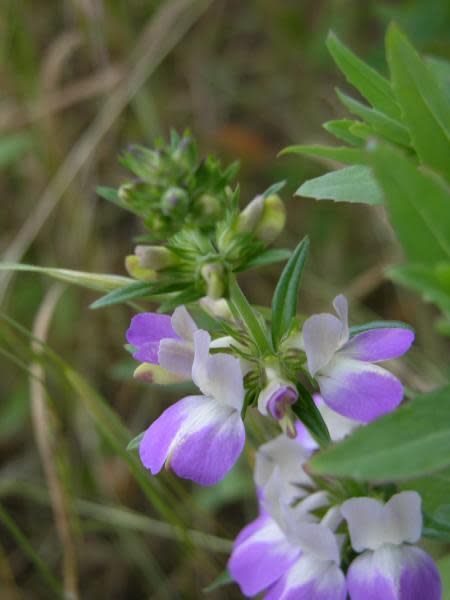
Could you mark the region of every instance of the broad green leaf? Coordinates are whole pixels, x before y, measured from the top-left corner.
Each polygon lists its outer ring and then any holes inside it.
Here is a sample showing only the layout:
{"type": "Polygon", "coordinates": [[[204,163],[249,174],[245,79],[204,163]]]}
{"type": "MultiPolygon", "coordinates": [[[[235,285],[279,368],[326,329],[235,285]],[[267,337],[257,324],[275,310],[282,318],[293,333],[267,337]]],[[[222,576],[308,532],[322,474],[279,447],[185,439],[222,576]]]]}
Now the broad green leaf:
{"type": "Polygon", "coordinates": [[[359,117],[377,133],[382,136],[387,140],[404,146],[409,147],[411,143],[410,137],[407,129],[399,122],[387,116],[383,113],[371,108],[354,99],[337,89],[336,92],[340,100],[351,113],[359,117]]]}
{"type": "Polygon", "coordinates": [[[94,273],[65,269],[46,267],[42,267],[24,264],[16,264],[0,263],[0,271],[20,271],[41,273],[62,281],[73,284],[100,291],[111,291],[126,286],[134,281],[130,278],[121,276],[108,274],[94,273]]]}
{"type": "Polygon", "coordinates": [[[0,168],[6,167],[18,161],[25,153],[31,149],[33,142],[31,135],[29,133],[21,132],[20,133],[4,134],[0,137],[0,168]]]}
{"type": "Polygon", "coordinates": [[[441,88],[445,94],[448,102],[450,103],[450,62],[440,57],[431,56],[427,56],[425,60],[429,68],[432,72],[436,80],[438,81],[441,88]]]}
{"type": "Polygon", "coordinates": [[[305,264],[309,249],[309,240],[306,236],[301,241],[296,248],[281,274],[274,293],[272,303],[272,321],[271,330],[273,345],[277,348],[283,336],[288,330],[297,311],[298,295],[301,278],[305,264]]]}
{"type": "Polygon", "coordinates": [[[391,222],[407,256],[410,261],[428,264],[450,259],[450,192],[442,180],[433,174],[420,170],[401,153],[383,145],[376,145],[368,154],[374,169],[375,176],[383,191],[391,222]]]}
{"type": "Polygon", "coordinates": [[[311,469],[319,474],[354,478],[358,480],[373,481],[400,480],[422,476],[432,471],[442,469],[450,465],[450,385],[436,391],[419,396],[412,401],[405,404],[394,412],[356,431],[342,442],[316,455],[310,462],[311,469]]]}
{"type": "Polygon", "coordinates": [[[355,148],[351,148],[343,146],[334,147],[330,146],[310,145],[293,145],[282,150],[279,154],[280,157],[286,154],[303,154],[311,157],[322,158],[345,164],[365,164],[367,161],[366,154],[363,149],[355,148]]]}
{"type": "Polygon", "coordinates": [[[421,294],[424,300],[435,303],[443,311],[450,314],[450,288],[443,283],[439,277],[437,271],[437,266],[417,264],[410,264],[402,266],[394,267],[387,270],[387,274],[392,280],[421,294]]]}
{"type": "Polygon", "coordinates": [[[450,555],[445,556],[447,557],[442,558],[437,562],[439,570],[441,575],[443,590],[443,595],[442,600],[450,600],[450,555]]]}
{"type": "Polygon", "coordinates": [[[388,61],[391,73],[393,88],[403,112],[404,120],[408,126],[413,143],[418,155],[423,163],[435,169],[446,177],[450,179],[450,107],[446,96],[432,72],[418,54],[405,36],[396,26],[392,25],[388,31],[386,40],[388,61]]]}
{"type": "Polygon", "coordinates": [[[135,282],[115,290],[93,302],[90,306],[90,308],[95,309],[101,308],[112,305],[129,301],[129,300],[149,296],[152,291],[152,284],[145,282],[135,282]]]}
{"type": "Polygon", "coordinates": [[[363,145],[363,140],[359,136],[355,135],[351,132],[351,127],[357,122],[353,120],[347,119],[341,119],[329,121],[323,124],[324,129],[326,130],[337,138],[346,142],[352,145],[359,146],[363,145]]]}
{"type": "Polygon", "coordinates": [[[433,515],[442,506],[449,503],[450,497],[450,467],[446,469],[415,479],[402,482],[400,486],[401,490],[414,490],[418,492],[422,498],[423,508],[428,514],[433,515]]]}
{"type": "Polygon", "coordinates": [[[260,254],[250,260],[237,270],[238,272],[283,261],[288,260],[291,255],[291,251],[287,249],[267,249],[260,254]]]}
{"type": "Polygon", "coordinates": [[[348,82],[353,85],[370,104],[376,109],[395,119],[399,119],[401,116],[400,109],[398,105],[389,82],[375,70],[364,62],[358,57],[339,40],[334,33],[330,32],[327,39],[326,45],[339,69],[343,72],[348,82]]]}
{"type": "Polygon", "coordinates": [[[272,352],[266,328],[250,304],[237,283],[236,278],[230,274],[229,286],[230,302],[230,308],[236,317],[240,319],[244,324],[260,352],[263,354],[272,352]]]}
{"type": "Polygon", "coordinates": [[[296,190],[295,195],[314,198],[319,200],[324,199],[333,200],[339,202],[358,202],[372,205],[383,204],[383,195],[369,167],[359,165],[355,165],[335,171],[305,182],[296,190]]]}
{"type": "Polygon", "coordinates": [[[297,388],[299,395],[298,401],[291,407],[293,411],[299,419],[307,428],[320,447],[325,447],[331,442],[330,434],[321,414],[316,405],[312,396],[302,384],[298,383],[297,388]]]}

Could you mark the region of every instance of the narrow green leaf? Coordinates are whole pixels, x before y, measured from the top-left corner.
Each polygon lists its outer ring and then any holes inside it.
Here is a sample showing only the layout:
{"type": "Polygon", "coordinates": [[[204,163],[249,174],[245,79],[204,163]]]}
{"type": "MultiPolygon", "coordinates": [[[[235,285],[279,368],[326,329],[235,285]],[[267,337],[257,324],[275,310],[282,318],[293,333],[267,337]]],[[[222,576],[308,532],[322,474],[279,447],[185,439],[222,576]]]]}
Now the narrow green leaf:
{"type": "Polygon", "coordinates": [[[349,111],[362,119],[377,133],[382,136],[387,140],[404,146],[409,147],[411,143],[410,137],[407,128],[398,121],[387,116],[383,113],[369,107],[345,94],[338,89],[335,90],[340,100],[349,111]]]}
{"type": "Polygon", "coordinates": [[[406,37],[395,25],[391,25],[388,31],[386,40],[388,61],[391,73],[393,88],[403,112],[404,120],[408,126],[413,143],[418,155],[423,163],[435,169],[446,177],[450,179],[450,107],[445,94],[429,68],[415,50],[406,37]]]}
{"type": "Polygon", "coordinates": [[[299,419],[307,428],[320,447],[325,447],[331,442],[330,434],[321,414],[316,405],[312,396],[306,388],[301,383],[297,383],[297,389],[299,393],[299,399],[292,407],[293,411],[299,419]]]}
{"type": "Polygon", "coordinates": [[[366,481],[383,480],[399,480],[417,477],[450,465],[450,385],[436,391],[419,396],[392,413],[356,431],[342,442],[314,456],[310,463],[311,469],[319,474],[353,478],[366,481]]]}
{"type": "Polygon", "coordinates": [[[375,175],[384,193],[385,201],[392,224],[407,256],[410,261],[428,264],[450,259],[450,193],[443,181],[433,174],[420,170],[400,152],[384,145],[376,145],[368,154],[373,166],[375,175]]]}
{"type": "Polygon", "coordinates": [[[309,248],[309,240],[306,236],[301,241],[296,248],[281,274],[274,293],[272,303],[272,322],[271,331],[273,344],[276,350],[282,338],[289,328],[293,319],[297,313],[298,294],[302,275],[309,248]]]}
{"type": "Polygon", "coordinates": [[[383,195],[369,167],[359,165],[355,165],[335,171],[305,182],[296,190],[295,195],[313,198],[320,200],[322,199],[333,200],[339,202],[357,202],[372,205],[383,204],[383,195]]]}
{"type": "Polygon", "coordinates": [[[429,68],[438,82],[447,99],[447,102],[450,103],[450,62],[440,57],[430,56],[426,56],[425,60],[429,68]]]}
{"type": "Polygon", "coordinates": [[[209,593],[215,591],[220,588],[224,586],[228,585],[234,582],[228,570],[224,570],[223,572],[219,574],[215,580],[202,591],[205,593],[209,593]]]}
{"type": "Polygon", "coordinates": [[[333,135],[337,138],[348,143],[352,145],[359,146],[363,145],[363,140],[359,136],[355,135],[351,132],[351,127],[357,122],[353,120],[347,119],[340,119],[336,120],[329,121],[323,124],[324,129],[333,135]]]}
{"type": "Polygon", "coordinates": [[[229,285],[230,303],[230,307],[237,317],[242,320],[253,340],[262,354],[271,353],[271,348],[266,329],[240,288],[234,276],[230,275],[229,285]]]}
{"type": "Polygon", "coordinates": [[[440,279],[436,271],[436,266],[419,264],[409,264],[407,265],[395,267],[388,269],[387,274],[392,280],[419,293],[425,301],[435,303],[443,311],[450,314],[450,289],[440,279]]]}
{"type": "Polygon", "coordinates": [[[349,83],[353,85],[370,104],[376,109],[395,119],[399,119],[401,116],[400,110],[389,82],[375,70],[360,59],[338,39],[334,33],[330,32],[327,38],[326,45],[335,62],[346,78],[349,83]]]}
{"type": "Polygon", "coordinates": [[[29,133],[19,132],[20,133],[4,134],[0,137],[0,168],[4,168],[18,161],[27,152],[32,148],[33,142],[31,135],[29,133]]]}
{"type": "Polygon", "coordinates": [[[90,308],[95,309],[101,308],[112,305],[129,301],[129,300],[147,296],[150,295],[152,288],[152,284],[145,282],[134,282],[134,283],[113,291],[97,300],[90,305],[90,308]]]}
{"type": "Polygon", "coordinates": [[[236,271],[242,271],[283,261],[288,260],[291,255],[291,251],[287,249],[267,249],[255,257],[251,259],[236,271]]]}
{"type": "Polygon", "coordinates": [[[141,442],[145,434],[145,432],[141,432],[141,433],[131,439],[126,448],[127,451],[131,451],[139,448],[141,442]]]}
{"type": "Polygon", "coordinates": [[[345,164],[363,164],[367,163],[366,154],[363,149],[340,146],[336,147],[315,145],[294,145],[283,149],[278,155],[281,156],[288,154],[303,154],[311,157],[322,158],[345,164]]]}
{"type": "Polygon", "coordinates": [[[65,269],[46,267],[42,267],[24,264],[16,264],[0,263],[0,271],[4,270],[7,271],[11,270],[16,271],[32,272],[41,273],[65,282],[100,291],[111,291],[125,286],[135,281],[130,278],[121,276],[108,274],[94,273],[65,269]]]}
{"type": "Polygon", "coordinates": [[[263,198],[266,198],[272,195],[276,194],[284,188],[286,184],[286,180],[282,180],[284,181],[277,182],[273,184],[262,194],[263,198]]]}
{"type": "Polygon", "coordinates": [[[360,333],[376,329],[397,328],[407,329],[413,331],[413,328],[409,324],[399,321],[387,321],[374,321],[366,323],[362,325],[351,326],[349,331],[350,337],[352,337],[360,333]]]}

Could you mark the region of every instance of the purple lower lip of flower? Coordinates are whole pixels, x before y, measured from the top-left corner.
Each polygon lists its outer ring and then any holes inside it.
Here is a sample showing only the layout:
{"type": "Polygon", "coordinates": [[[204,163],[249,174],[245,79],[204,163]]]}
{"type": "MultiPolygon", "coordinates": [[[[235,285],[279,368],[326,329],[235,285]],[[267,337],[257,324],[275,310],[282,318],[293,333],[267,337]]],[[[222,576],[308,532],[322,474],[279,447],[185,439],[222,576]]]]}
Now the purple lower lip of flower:
{"type": "Polygon", "coordinates": [[[267,403],[267,410],[275,419],[280,420],[284,417],[287,408],[298,400],[298,393],[296,389],[288,385],[284,385],[279,388],[272,394],[267,403]]]}

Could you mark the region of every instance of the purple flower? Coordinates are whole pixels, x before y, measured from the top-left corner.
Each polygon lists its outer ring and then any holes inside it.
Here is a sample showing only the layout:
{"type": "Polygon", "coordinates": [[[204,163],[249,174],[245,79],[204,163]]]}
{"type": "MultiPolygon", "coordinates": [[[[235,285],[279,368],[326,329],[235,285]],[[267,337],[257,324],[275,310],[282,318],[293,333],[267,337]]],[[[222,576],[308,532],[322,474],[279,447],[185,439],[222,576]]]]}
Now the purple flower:
{"type": "Polygon", "coordinates": [[[362,422],[369,422],[395,409],[403,399],[403,387],[399,380],[389,372],[374,363],[399,357],[408,350],[414,339],[414,334],[410,329],[400,327],[380,328],[365,331],[350,338],[348,324],[348,305],[346,299],[342,294],[334,298],[333,305],[338,316],[326,313],[311,316],[304,323],[302,335],[302,345],[306,353],[309,373],[318,381],[321,394],[326,404],[341,415],[362,422]]]}
{"type": "Polygon", "coordinates": [[[258,410],[264,415],[270,414],[272,417],[278,420],[282,420],[288,407],[296,402],[298,398],[298,393],[296,388],[290,383],[282,380],[274,379],[260,392],[258,399],[258,410]]]}
{"type": "Polygon", "coordinates": [[[154,364],[183,377],[190,379],[194,355],[194,335],[198,328],[184,306],[180,306],[174,312],[172,317],[156,313],[142,313],[134,316],[126,333],[127,341],[137,349],[132,356],[141,362],[154,364]]]}
{"type": "Polygon", "coordinates": [[[202,485],[212,485],[221,480],[235,463],[243,449],[245,441],[245,430],[241,415],[244,399],[243,378],[239,360],[227,354],[209,354],[210,336],[206,331],[198,330],[193,334],[194,344],[194,358],[192,366],[192,378],[203,394],[184,398],[164,411],[160,417],[146,431],[139,448],[140,457],[143,464],[154,474],[158,473],[164,465],[171,468],[180,477],[192,480],[202,485]]]}
{"type": "Polygon", "coordinates": [[[356,498],[348,500],[341,505],[341,512],[347,522],[352,545],[356,552],[362,552],[351,564],[346,577],[351,600],[436,600],[441,600],[441,585],[439,573],[431,557],[422,550],[412,545],[420,539],[422,527],[421,498],[416,492],[402,492],[395,495],[385,504],[372,498],[356,498]]]}
{"type": "Polygon", "coordinates": [[[266,509],[256,520],[242,530],[235,541],[228,567],[231,576],[239,585],[244,596],[253,596],[265,591],[265,600],[346,600],[346,584],[344,575],[339,566],[340,560],[339,539],[324,522],[318,523],[309,511],[323,504],[323,497],[315,506],[310,497],[295,506],[282,505],[277,511],[270,502],[266,509]]]}

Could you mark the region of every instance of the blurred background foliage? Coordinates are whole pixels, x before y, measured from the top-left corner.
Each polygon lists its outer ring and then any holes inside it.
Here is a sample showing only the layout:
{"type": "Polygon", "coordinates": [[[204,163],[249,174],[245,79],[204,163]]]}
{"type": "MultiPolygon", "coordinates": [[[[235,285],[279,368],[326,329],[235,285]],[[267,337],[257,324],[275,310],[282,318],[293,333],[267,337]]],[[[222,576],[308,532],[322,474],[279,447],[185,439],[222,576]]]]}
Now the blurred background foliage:
{"type": "MultiPolygon", "coordinates": [[[[167,137],[170,128],[193,130],[202,153],[215,153],[225,161],[241,160],[241,198],[246,203],[276,180],[287,179],[288,226],[279,245],[292,248],[306,232],[311,237],[312,251],[302,291],[301,308],[304,312],[326,310],[336,292],[345,292],[351,300],[354,323],[375,316],[408,321],[418,330],[416,349],[396,369],[414,392],[426,391],[446,380],[448,342],[432,330],[436,309],[384,279],[385,268],[399,261],[402,254],[380,207],[344,205],[290,197],[301,182],[329,170],[306,158],[276,156],[283,146],[330,141],[320,123],[344,116],[334,92],[334,85],[346,87],[324,45],[330,28],[362,58],[385,73],[383,36],[389,20],[395,19],[421,53],[450,59],[450,4],[445,0],[360,1],[356,0],[256,0],[246,3],[235,0],[61,0],[3,0],[0,6],[0,224],[1,260],[125,275],[123,261],[139,232],[136,219],[96,196],[97,185],[118,186],[126,173],[117,163],[118,153],[132,143],[151,144],[157,135],[167,137]]],[[[156,480],[149,478],[125,447],[182,389],[165,392],[132,381],[133,366],[122,346],[132,310],[122,305],[95,312],[87,309],[95,294],[76,288],[59,288],[40,275],[22,273],[0,277],[0,454],[0,589],[2,598],[47,598],[60,595],[87,598],[198,598],[223,569],[232,538],[256,509],[250,473],[251,449],[224,483],[212,489],[193,488],[165,474],[156,480]]],[[[253,303],[268,306],[279,269],[275,266],[241,278],[253,303]]],[[[237,589],[229,587],[210,591],[210,598],[238,598],[237,589]]],[[[254,421],[251,435],[258,443],[267,437],[263,422],[254,421]]]]}

